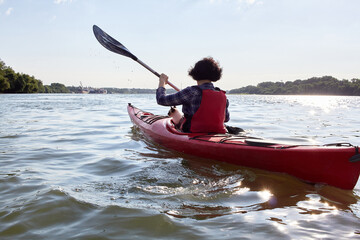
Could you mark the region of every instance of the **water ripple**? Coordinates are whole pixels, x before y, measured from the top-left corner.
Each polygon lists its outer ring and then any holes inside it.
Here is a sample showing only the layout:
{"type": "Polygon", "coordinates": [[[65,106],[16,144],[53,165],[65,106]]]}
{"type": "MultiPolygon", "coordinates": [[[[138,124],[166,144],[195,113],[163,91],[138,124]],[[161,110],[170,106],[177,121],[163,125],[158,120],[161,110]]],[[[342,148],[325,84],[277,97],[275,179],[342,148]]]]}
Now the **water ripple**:
{"type": "MultiPolygon", "coordinates": [[[[56,95],[16,95],[1,95],[0,116],[0,218],[0,239],[232,239],[322,239],[352,239],[360,236],[360,187],[359,182],[353,191],[345,191],[334,187],[308,184],[288,175],[237,166],[206,159],[201,159],[170,151],[146,139],[138,129],[133,127],[126,113],[126,106],[129,101],[139,107],[158,114],[167,113],[167,108],[158,106],[153,95],[56,95]]],[[[359,97],[260,96],[246,96],[230,96],[231,125],[243,127],[250,135],[303,144],[312,143],[349,142],[360,146],[359,114],[356,107],[360,102],[359,97]]]]}

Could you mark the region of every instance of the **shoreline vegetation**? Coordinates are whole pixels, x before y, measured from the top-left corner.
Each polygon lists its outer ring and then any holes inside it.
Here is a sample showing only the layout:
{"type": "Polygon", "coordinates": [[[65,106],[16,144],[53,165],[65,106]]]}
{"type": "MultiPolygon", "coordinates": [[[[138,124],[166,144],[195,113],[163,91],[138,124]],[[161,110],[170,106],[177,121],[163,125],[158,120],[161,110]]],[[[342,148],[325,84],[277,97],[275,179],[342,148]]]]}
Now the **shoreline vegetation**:
{"type": "MultiPolygon", "coordinates": [[[[360,79],[339,80],[331,76],[324,76],[322,77],[315,77],[305,80],[299,80],[283,82],[264,82],[260,83],[255,86],[250,85],[245,87],[238,88],[227,91],[228,94],[246,94],[269,95],[326,95],[349,96],[360,96],[360,79]]],[[[27,74],[15,72],[11,67],[5,65],[5,64],[0,58],[0,93],[73,93],[122,94],[155,94],[157,89],[123,88],[94,88],[86,87],[84,88],[80,82],[81,86],[66,86],[60,83],[52,83],[49,85],[43,85],[42,81],[34,77],[27,74]]],[[[168,89],[168,93],[175,93],[174,89],[168,89]]]]}
{"type": "Polygon", "coordinates": [[[245,87],[234,89],[227,92],[230,94],[248,94],[271,95],[326,95],[349,96],[360,96],[360,79],[343,80],[339,80],[331,76],[325,76],[321,77],[315,77],[305,80],[301,80],[282,82],[264,82],[260,83],[256,86],[249,85],[245,87]]]}

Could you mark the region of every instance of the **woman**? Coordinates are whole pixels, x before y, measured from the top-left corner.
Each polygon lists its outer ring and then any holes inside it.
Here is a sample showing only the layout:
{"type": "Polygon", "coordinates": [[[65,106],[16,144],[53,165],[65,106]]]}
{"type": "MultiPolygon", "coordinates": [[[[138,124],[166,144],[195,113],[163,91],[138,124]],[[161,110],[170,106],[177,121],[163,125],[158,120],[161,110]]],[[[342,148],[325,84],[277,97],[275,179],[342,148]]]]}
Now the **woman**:
{"type": "Polygon", "coordinates": [[[220,90],[219,88],[215,88],[212,82],[218,81],[221,77],[222,73],[222,69],[219,65],[213,58],[209,57],[199,61],[189,70],[189,74],[193,79],[197,81],[197,85],[186,88],[174,94],[166,95],[165,88],[168,78],[165,74],[161,74],[159,81],[159,85],[156,94],[157,103],[164,106],[170,106],[183,105],[182,110],[184,116],[180,122],[180,129],[185,132],[202,132],[223,133],[227,133],[224,123],[225,122],[229,121],[229,116],[228,107],[229,103],[225,95],[225,92],[220,90]]]}

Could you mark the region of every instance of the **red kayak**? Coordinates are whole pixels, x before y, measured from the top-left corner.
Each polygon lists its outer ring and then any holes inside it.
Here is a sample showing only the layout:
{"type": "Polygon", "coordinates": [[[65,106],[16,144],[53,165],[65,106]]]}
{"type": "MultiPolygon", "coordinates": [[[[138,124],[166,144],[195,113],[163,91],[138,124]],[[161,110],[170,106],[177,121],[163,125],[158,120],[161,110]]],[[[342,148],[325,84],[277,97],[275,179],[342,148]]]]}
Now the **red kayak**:
{"type": "Polygon", "coordinates": [[[340,143],[324,145],[294,145],[277,143],[247,136],[226,134],[192,133],[184,133],[175,129],[170,117],[157,115],[143,111],[129,104],[128,107],[128,113],[134,125],[140,128],[144,135],[153,141],[169,149],[188,154],[204,158],[212,159],[238,165],[262,169],[275,172],[287,173],[308,182],[326,184],[345,189],[353,189],[357,182],[360,171],[360,160],[359,147],[346,143],[340,143]]]}

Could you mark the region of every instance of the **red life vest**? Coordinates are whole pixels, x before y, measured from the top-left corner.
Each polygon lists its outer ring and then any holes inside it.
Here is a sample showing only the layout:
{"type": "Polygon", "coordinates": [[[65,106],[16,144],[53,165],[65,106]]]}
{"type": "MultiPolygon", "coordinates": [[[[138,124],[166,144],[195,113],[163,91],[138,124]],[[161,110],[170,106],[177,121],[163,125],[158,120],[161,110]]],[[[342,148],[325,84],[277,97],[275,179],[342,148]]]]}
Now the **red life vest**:
{"type": "Polygon", "coordinates": [[[191,120],[190,132],[206,132],[223,133],[227,133],[226,129],[224,125],[225,118],[226,104],[227,103],[225,93],[224,91],[217,91],[208,89],[204,89],[202,92],[202,96],[201,103],[199,108],[192,117],[191,120]]]}

